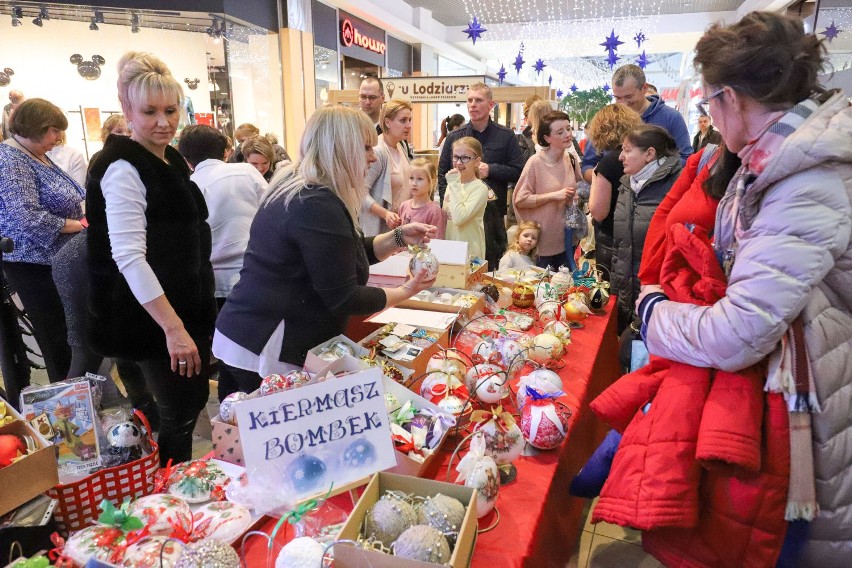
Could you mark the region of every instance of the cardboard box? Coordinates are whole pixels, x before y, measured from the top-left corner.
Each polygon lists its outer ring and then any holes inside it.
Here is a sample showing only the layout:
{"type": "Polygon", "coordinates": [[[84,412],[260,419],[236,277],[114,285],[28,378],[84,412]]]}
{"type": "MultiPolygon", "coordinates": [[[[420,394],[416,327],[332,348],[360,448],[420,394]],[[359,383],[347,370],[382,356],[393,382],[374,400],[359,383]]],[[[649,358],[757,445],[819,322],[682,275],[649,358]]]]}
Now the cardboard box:
{"type": "Polygon", "coordinates": [[[7,411],[17,419],[13,422],[0,428],[0,434],[12,434],[20,436],[32,436],[39,449],[25,458],[0,469],[0,485],[3,489],[0,493],[0,515],[5,514],[25,503],[31,499],[55,486],[59,483],[56,456],[53,446],[36,432],[31,426],[21,419],[21,415],[14,410],[11,405],[7,404],[7,411]]]}
{"type": "Polygon", "coordinates": [[[240,440],[239,428],[222,420],[218,413],[211,419],[213,454],[217,459],[240,466],[244,466],[243,452],[240,440]]]}
{"type": "Polygon", "coordinates": [[[317,373],[328,367],[331,362],[322,359],[319,354],[322,350],[335,343],[341,342],[346,344],[351,347],[357,358],[368,355],[369,351],[354,341],[344,335],[338,335],[309,350],[306,356],[304,367],[305,370],[312,374],[317,373]]]}
{"type": "MultiPolygon", "coordinates": [[[[439,335],[438,340],[422,350],[413,361],[401,361],[393,359],[387,359],[399,366],[405,367],[413,371],[413,377],[418,377],[426,372],[426,367],[430,358],[442,348],[449,348],[449,334],[450,328],[440,329],[429,328],[424,326],[417,326],[439,335]]],[[[376,330],[361,341],[362,345],[368,345],[380,330],[376,330]]],[[[408,385],[410,389],[412,385],[408,385]]]]}
{"type": "Polygon", "coordinates": [[[482,282],[484,274],[488,271],[488,261],[482,261],[484,262],[474,270],[469,273],[467,280],[467,284],[466,288],[470,289],[476,284],[482,282]]]}
{"type": "MultiPolygon", "coordinates": [[[[439,271],[435,282],[435,286],[462,289],[467,289],[470,272],[468,252],[468,243],[464,241],[453,241],[434,239],[429,242],[430,249],[439,261],[439,271]]],[[[368,285],[387,287],[400,286],[408,280],[408,267],[411,256],[407,251],[390,257],[382,262],[370,266],[370,273],[368,285]]]]}
{"type": "MultiPolygon", "coordinates": [[[[478,526],[476,514],[476,492],[473,488],[442,482],[380,472],[375,474],[338,535],[338,539],[358,540],[368,510],[386,491],[399,491],[421,497],[429,497],[440,493],[457,499],[466,505],[466,513],[459,532],[457,541],[448,564],[454,568],[467,568],[472,557],[478,526]]],[[[376,568],[434,568],[438,564],[410,560],[372,550],[366,550],[347,545],[339,545],[334,547],[335,567],[340,568],[353,568],[365,566],[376,568]]]]}
{"type": "Polygon", "coordinates": [[[434,293],[470,294],[477,297],[477,301],[473,306],[466,308],[447,304],[443,304],[419,300],[413,297],[400,303],[397,307],[441,312],[448,313],[457,313],[469,320],[477,311],[484,311],[485,307],[485,303],[484,294],[467,290],[462,290],[449,288],[433,287],[428,290],[434,293]]]}

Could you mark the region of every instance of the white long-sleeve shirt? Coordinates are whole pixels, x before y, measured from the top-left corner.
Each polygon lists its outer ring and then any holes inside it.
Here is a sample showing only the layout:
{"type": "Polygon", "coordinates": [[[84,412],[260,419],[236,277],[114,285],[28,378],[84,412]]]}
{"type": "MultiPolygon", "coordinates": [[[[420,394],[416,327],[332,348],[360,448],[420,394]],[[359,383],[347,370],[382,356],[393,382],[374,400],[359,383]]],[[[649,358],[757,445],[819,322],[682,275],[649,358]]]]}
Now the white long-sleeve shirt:
{"type": "Polygon", "coordinates": [[[85,188],[88,164],[84,155],[78,150],[63,144],[55,147],[46,153],[48,157],[83,188],[85,188]]]}
{"type": "Polygon", "coordinates": [[[214,272],[216,288],[215,296],[226,298],[238,280],[249,238],[250,225],[269,186],[260,173],[248,163],[226,163],[220,160],[208,159],[198,164],[190,179],[198,185],[206,201],[209,213],[208,220],[212,235],[212,248],[211,261],[214,272]]]}

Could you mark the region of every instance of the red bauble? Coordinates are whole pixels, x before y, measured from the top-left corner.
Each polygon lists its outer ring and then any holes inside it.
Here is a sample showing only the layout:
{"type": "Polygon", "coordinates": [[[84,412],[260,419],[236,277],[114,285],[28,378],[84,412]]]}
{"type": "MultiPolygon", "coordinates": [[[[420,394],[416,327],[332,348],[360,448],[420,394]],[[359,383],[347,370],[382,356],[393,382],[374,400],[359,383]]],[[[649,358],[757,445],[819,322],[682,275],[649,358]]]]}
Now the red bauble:
{"type": "Polygon", "coordinates": [[[27,448],[23,440],[18,435],[0,435],[0,468],[3,468],[11,464],[13,459],[17,457],[19,453],[26,454],[27,448]]]}
{"type": "Polygon", "coordinates": [[[559,447],[567,435],[570,412],[563,408],[558,406],[551,400],[528,400],[521,412],[521,428],[524,439],[535,448],[547,450],[559,447]]]}

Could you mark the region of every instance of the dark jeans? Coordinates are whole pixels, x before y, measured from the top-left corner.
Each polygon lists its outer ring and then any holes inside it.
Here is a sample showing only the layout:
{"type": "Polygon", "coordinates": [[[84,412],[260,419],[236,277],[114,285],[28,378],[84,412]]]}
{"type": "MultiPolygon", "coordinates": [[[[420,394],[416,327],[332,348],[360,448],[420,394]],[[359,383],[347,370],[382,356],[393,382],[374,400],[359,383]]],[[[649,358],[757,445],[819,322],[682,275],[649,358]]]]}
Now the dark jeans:
{"type": "Polygon", "coordinates": [[[160,425],[158,441],[161,465],[165,465],[170,458],[176,463],[191,460],[192,448],[192,434],[196,421],[208,398],[209,390],[209,364],[211,349],[209,341],[200,341],[195,338],[202,364],[202,373],[193,377],[184,377],[171,370],[169,357],[165,353],[163,357],[139,362],[149,391],[155,399],[159,413],[160,425]]]}
{"type": "Polygon", "coordinates": [[[537,266],[542,268],[546,268],[549,266],[554,270],[558,270],[559,266],[566,265],[566,254],[567,253],[563,252],[558,254],[549,256],[539,256],[537,262],[537,266]]]}
{"type": "Polygon", "coordinates": [[[497,201],[489,201],[486,206],[483,218],[486,248],[484,260],[488,260],[489,270],[495,270],[499,266],[499,262],[506,250],[508,244],[504,216],[496,202],[497,201]]]}
{"type": "Polygon", "coordinates": [[[612,260],[614,249],[613,239],[611,235],[605,234],[596,227],[595,230],[595,258],[597,267],[605,267],[604,276],[605,280],[610,280],[612,260]]]}
{"type": "Polygon", "coordinates": [[[50,265],[4,261],[3,270],[12,289],[17,293],[32,324],[34,337],[39,346],[50,382],[56,382],[66,379],[71,361],[71,350],[67,342],[67,330],[64,310],[53,280],[50,265]]]}
{"type": "MultiPolygon", "coordinates": [[[[262,378],[255,372],[242,369],[225,364],[223,361],[219,361],[218,366],[219,370],[218,375],[218,381],[217,396],[221,402],[228,395],[238,391],[248,393],[252,392],[259,389],[262,378]]],[[[218,311],[220,312],[226,301],[226,298],[216,297],[218,311]]]]}

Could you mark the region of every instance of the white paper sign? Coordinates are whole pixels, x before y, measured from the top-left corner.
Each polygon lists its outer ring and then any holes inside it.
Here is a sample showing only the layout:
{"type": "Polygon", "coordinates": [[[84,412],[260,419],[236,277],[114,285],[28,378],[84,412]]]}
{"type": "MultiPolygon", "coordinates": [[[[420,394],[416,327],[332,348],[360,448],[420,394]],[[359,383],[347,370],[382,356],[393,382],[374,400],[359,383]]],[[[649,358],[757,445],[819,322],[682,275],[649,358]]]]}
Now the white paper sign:
{"type": "Polygon", "coordinates": [[[385,401],[381,369],[371,369],[316,384],[244,401],[235,406],[248,476],[260,475],[281,477],[283,488],[293,487],[298,500],[326,492],[332,482],[338,487],[394,466],[396,462],[385,401]]]}

